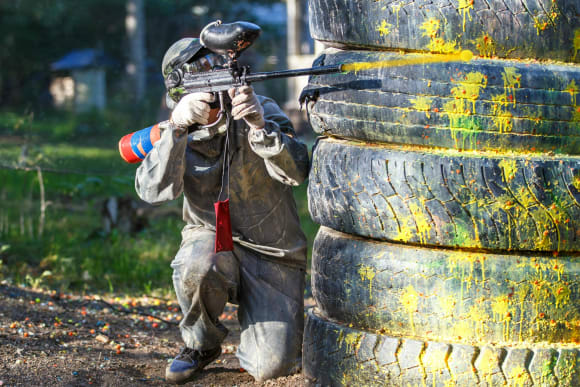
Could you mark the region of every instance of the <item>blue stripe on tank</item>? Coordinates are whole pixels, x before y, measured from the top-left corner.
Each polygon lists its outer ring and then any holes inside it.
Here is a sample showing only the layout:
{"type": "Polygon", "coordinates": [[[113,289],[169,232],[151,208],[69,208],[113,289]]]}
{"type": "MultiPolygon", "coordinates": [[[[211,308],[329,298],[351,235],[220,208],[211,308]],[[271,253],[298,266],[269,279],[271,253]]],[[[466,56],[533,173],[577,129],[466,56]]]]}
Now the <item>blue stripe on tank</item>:
{"type": "Polygon", "coordinates": [[[147,154],[153,149],[153,145],[151,141],[151,132],[154,125],[151,126],[145,129],[143,129],[143,133],[141,142],[142,148],[145,152],[145,154],[147,154]]]}
{"type": "Polygon", "coordinates": [[[145,151],[147,142],[151,144],[149,137],[152,126],[144,129],[137,131],[132,135],[131,140],[131,147],[133,151],[139,158],[144,159],[146,155],[150,150],[145,151]],[[145,152],[144,154],[139,148],[139,144],[145,152]]]}

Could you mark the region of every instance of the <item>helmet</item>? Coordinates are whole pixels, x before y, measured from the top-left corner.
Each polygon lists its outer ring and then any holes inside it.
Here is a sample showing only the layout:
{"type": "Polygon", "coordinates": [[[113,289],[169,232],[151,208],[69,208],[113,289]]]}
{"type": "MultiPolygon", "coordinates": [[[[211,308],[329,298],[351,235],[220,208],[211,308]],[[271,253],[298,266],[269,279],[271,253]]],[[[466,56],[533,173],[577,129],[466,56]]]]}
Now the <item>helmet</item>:
{"type": "Polygon", "coordinates": [[[181,82],[182,76],[184,71],[195,72],[209,71],[216,66],[223,64],[224,60],[218,55],[213,53],[208,49],[202,45],[200,40],[196,38],[183,38],[174,43],[165,53],[162,63],[162,72],[168,94],[167,93],[166,102],[169,108],[173,108],[171,101],[178,102],[184,93],[183,89],[178,87],[181,82]]]}
{"type": "Polygon", "coordinates": [[[164,79],[174,70],[190,60],[200,51],[205,48],[197,38],[183,38],[172,44],[165,54],[162,61],[162,72],[164,79]]]}

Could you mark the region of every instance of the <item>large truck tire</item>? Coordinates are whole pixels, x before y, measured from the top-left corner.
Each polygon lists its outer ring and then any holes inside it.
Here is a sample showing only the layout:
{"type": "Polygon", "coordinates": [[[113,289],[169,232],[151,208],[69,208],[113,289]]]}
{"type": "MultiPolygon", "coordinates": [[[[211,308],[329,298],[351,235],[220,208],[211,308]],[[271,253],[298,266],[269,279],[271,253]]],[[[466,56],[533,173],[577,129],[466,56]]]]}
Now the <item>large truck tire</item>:
{"type": "MultiPolygon", "coordinates": [[[[533,153],[548,152],[567,154],[580,154],[580,65],[546,64],[503,60],[473,60],[469,62],[453,62],[371,69],[345,73],[312,76],[301,97],[308,99],[308,112],[311,125],[317,133],[374,142],[421,145],[466,150],[520,151],[533,153]]],[[[328,49],[317,60],[317,65],[328,65],[363,62],[388,62],[416,58],[419,54],[408,54],[328,49]]]]}
{"type": "Polygon", "coordinates": [[[506,346],[518,346],[545,343],[580,344],[580,256],[514,255],[456,250],[423,248],[359,238],[322,227],[315,239],[311,274],[313,293],[319,313],[326,318],[367,331],[380,332],[393,336],[418,337],[424,340],[442,341],[482,346],[488,343],[500,343],[506,346]]]}
{"type": "Polygon", "coordinates": [[[313,309],[307,315],[303,347],[304,373],[311,385],[322,386],[416,386],[498,386],[502,385],[519,386],[580,386],[580,353],[577,348],[563,345],[550,345],[507,347],[492,345],[474,346],[409,338],[403,338],[363,331],[321,318],[313,309]]]}
{"type": "Polygon", "coordinates": [[[437,0],[393,1],[387,2],[372,0],[309,0],[310,31],[313,38],[333,46],[373,49],[395,49],[446,52],[451,50],[468,49],[484,57],[545,59],[580,63],[580,3],[575,0],[437,0]]]}
{"type": "Polygon", "coordinates": [[[386,144],[366,144],[330,138],[318,140],[314,150],[308,190],[310,214],[315,222],[341,232],[380,240],[428,246],[476,248],[510,251],[534,251],[554,254],[580,251],[580,157],[561,156],[458,152],[454,150],[393,146],[386,144]]]}
{"type": "Polygon", "coordinates": [[[415,0],[411,1],[339,0],[309,0],[310,35],[329,46],[315,62],[315,66],[344,64],[342,73],[312,76],[302,93],[311,125],[321,137],[314,146],[308,189],[309,210],[313,220],[321,226],[313,246],[311,278],[316,307],[308,311],[303,342],[303,370],[310,384],[318,386],[480,386],[503,385],[580,386],[580,104],[580,2],[576,0],[415,0]]]}

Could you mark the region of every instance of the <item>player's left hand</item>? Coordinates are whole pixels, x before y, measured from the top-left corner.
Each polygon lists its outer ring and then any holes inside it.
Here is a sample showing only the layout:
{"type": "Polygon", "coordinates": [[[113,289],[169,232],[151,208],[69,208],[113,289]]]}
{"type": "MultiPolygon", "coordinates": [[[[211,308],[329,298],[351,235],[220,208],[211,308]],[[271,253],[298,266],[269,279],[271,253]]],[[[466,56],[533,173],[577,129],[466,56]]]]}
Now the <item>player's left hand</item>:
{"type": "Polygon", "coordinates": [[[235,120],[243,119],[251,129],[263,129],[265,126],[264,115],[264,111],[252,87],[250,86],[242,86],[238,88],[231,88],[228,92],[231,99],[232,107],[232,115],[235,120]]]}

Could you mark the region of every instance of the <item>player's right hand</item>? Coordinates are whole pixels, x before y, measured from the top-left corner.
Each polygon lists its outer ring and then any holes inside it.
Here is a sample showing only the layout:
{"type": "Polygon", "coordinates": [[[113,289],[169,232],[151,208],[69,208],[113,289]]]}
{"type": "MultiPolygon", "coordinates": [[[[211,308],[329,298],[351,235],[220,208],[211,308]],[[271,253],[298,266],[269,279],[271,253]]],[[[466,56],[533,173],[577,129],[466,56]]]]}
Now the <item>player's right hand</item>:
{"type": "Polygon", "coordinates": [[[206,125],[209,123],[210,111],[211,109],[209,104],[215,100],[215,96],[213,93],[199,92],[185,95],[177,104],[171,114],[170,121],[176,126],[180,128],[186,128],[195,124],[206,125]]]}

